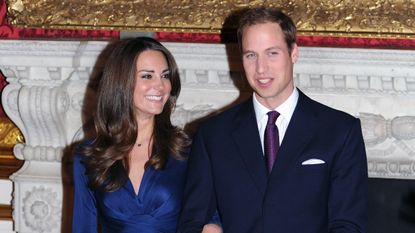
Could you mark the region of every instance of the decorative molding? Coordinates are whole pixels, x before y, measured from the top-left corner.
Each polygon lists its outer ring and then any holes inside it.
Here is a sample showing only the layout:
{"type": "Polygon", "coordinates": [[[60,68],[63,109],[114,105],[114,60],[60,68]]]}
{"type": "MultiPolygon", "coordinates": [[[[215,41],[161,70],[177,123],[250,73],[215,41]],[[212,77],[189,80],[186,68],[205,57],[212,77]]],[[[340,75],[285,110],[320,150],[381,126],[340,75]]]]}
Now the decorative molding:
{"type": "Polygon", "coordinates": [[[128,30],[147,31],[206,32],[215,33],[235,27],[235,19],[228,17],[243,8],[264,5],[279,7],[292,17],[298,27],[300,34],[311,35],[361,36],[372,37],[413,37],[415,33],[415,25],[412,17],[415,3],[411,1],[399,0],[388,1],[380,3],[375,0],[353,1],[333,1],[329,0],[315,1],[286,0],[270,1],[237,1],[233,0],[223,1],[216,0],[208,1],[149,1],[121,2],[116,0],[75,2],[54,0],[9,0],[8,14],[10,18],[10,23],[17,26],[51,28],[88,29],[128,30]]]}
{"type": "Polygon", "coordinates": [[[61,160],[63,152],[63,147],[41,146],[32,146],[21,144],[17,144],[14,148],[14,153],[16,157],[22,160],[27,161],[34,161],[55,162],[61,162],[61,160]]]}
{"type": "Polygon", "coordinates": [[[333,53],[334,50],[329,48],[309,48],[305,49],[301,49],[299,61],[296,67],[296,80],[298,85],[302,88],[330,92],[354,92],[374,94],[379,93],[391,94],[395,93],[399,95],[411,94],[415,94],[415,76],[412,69],[415,64],[415,53],[412,51],[378,50],[348,49],[335,49],[336,53],[333,53]],[[345,69],[345,67],[350,67],[350,69],[345,69]]]}

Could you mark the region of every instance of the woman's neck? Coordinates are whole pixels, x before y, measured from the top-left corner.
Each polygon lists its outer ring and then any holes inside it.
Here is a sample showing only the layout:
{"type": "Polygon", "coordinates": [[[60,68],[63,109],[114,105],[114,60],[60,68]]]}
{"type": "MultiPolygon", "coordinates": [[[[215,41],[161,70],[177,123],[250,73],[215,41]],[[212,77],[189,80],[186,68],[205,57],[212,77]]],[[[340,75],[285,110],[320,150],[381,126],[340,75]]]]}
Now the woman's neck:
{"type": "Polygon", "coordinates": [[[138,119],[137,120],[137,132],[136,145],[140,147],[143,146],[148,145],[151,143],[153,134],[154,124],[155,120],[153,116],[152,118],[138,119]]]}

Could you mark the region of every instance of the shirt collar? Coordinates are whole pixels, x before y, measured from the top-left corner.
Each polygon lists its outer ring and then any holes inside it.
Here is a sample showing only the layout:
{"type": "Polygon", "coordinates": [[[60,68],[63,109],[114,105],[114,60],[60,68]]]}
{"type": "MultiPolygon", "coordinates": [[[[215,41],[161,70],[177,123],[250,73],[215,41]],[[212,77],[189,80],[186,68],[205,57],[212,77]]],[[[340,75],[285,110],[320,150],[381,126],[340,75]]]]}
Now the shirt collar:
{"type": "MultiPolygon", "coordinates": [[[[298,101],[299,95],[297,88],[294,88],[294,89],[291,95],[279,106],[275,109],[272,109],[280,113],[280,117],[281,115],[283,119],[286,119],[288,123],[289,122],[291,118],[295,108],[298,101]]],[[[253,101],[254,109],[257,121],[257,122],[261,122],[261,121],[267,114],[271,110],[261,104],[257,99],[255,93],[253,95],[253,101]]]]}

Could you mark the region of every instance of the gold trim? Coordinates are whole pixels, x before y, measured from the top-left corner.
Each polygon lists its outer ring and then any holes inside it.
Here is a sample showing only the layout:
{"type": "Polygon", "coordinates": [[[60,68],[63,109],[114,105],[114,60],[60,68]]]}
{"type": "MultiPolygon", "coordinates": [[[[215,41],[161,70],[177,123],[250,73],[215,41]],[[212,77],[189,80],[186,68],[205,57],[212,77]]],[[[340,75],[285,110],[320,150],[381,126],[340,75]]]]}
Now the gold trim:
{"type": "MultiPolygon", "coordinates": [[[[280,7],[294,19],[297,24],[300,35],[347,36],[358,36],[382,38],[415,38],[415,1],[399,0],[380,1],[376,0],[312,0],[308,1],[298,0],[221,0],[199,1],[165,0],[156,1],[146,0],[123,1],[113,0],[85,0],[81,1],[41,0],[9,0],[8,15],[11,24],[18,26],[66,29],[95,29],[118,30],[157,31],[219,33],[224,25],[225,18],[232,12],[242,8],[263,5],[280,7]]],[[[234,27],[233,23],[230,28],[234,27]]]]}

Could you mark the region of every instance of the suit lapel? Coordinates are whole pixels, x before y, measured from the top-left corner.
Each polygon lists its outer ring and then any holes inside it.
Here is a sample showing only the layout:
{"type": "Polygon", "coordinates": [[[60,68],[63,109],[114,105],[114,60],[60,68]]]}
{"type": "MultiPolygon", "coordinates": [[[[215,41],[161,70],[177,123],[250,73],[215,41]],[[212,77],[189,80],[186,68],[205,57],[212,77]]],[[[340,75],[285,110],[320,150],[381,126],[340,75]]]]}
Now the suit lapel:
{"type": "Polygon", "coordinates": [[[261,155],[263,154],[256,121],[252,100],[250,97],[242,106],[238,114],[238,118],[235,120],[235,126],[234,130],[232,134],[235,142],[240,152],[240,154],[246,166],[247,170],[250,174],[256,186],[262,195],[265,193],[267,180],[266,168],[263,156],[261,155]]]}
{"type": "Polygon", "coordinates": [[[271,179],[269,180],[276,180],[286,174],[286,170],[294,166],[297,159],[301,154],[303,150],[306,146],[312,139],[314,135],[318,129],[316,125],[317,118],[313,109],[311,100],[300,91],[299,92],[299,99],[296,107],[286,132],[282,143],[279,150],[278,155],[271,174],[270,173],[271,179]]]}

